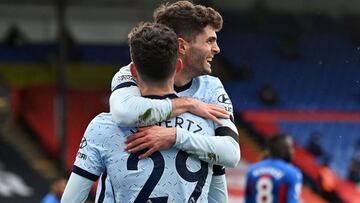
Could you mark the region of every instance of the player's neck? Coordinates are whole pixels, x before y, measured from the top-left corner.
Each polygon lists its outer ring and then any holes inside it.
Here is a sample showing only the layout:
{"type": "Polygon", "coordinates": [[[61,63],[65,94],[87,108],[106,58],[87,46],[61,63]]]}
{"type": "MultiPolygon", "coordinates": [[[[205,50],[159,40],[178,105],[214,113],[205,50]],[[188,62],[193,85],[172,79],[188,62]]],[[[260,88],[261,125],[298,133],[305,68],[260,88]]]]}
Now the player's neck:
{"type": "Polygon", "coordinates": [[[179,87],[183,86],[187,84],[191,81],[193,77],[189,74],[183,69],[183,71],[182,72],[177,74],[175,78],[175,82],[174,84],[178,87],[179,87]]]}
{"type": "Polygon", "coordinates": [[[139,86],[140,92],[142,96],[155,95],[162,96],[170,94],[173,94],[174,92],[173,82],[171,81],[164,85],[160,86],[147,86],[139,84],[139,86]]]}

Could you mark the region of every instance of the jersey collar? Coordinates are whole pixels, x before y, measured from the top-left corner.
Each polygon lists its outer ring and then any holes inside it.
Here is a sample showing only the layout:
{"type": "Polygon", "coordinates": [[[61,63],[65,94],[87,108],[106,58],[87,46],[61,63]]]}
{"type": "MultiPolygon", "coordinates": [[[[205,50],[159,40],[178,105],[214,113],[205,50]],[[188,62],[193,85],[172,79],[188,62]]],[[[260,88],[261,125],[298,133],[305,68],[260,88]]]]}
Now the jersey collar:
{"type": "Polygon", "coordinates": [[[192,81],[194,80],[192,80],[186,84],[182,86],[178,86],[174,85],[174,90],[179,93],[180,92],[184,91],[190,88],[192,84],[192,81]]]}

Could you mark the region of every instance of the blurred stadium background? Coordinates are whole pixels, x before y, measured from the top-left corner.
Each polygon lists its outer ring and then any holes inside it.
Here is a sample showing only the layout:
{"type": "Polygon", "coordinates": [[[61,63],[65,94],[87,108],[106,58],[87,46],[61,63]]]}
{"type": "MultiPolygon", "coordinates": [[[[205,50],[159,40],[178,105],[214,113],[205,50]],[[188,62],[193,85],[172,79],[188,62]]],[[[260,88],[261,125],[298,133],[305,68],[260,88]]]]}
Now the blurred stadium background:
{"type": "MultiPolygon", "coordinates": [[[[221,78],[232,100],[237,123],[241,136],[242,161],[237,168],[227,170],[227,175],[231,202],[242,202],[244,178],[248,165],[260,159],[266,138],[276,131],[284,131],[292,135],[296,142],[296,156],[294,162],[302,171],[305,177],[301,202],[308,203],[326,202],[318,190],[319,166],[326,161],[336,175],[335,191],[345,203],[359,203],[360,158],[360,1],[356,0],[275,0],[233,0],[211,1],[194,1],[219,9],[224,18],[224,28],[218,35],[221,51],[213,65],[214,74],[221,78]],[[309,146],[310,140],[315,142],[315,151],[309,146]]],[[[151,20],[153,8],[166,1],[154,0],[79,0],[75,1],[21,0],[0,0],[0,202],[8,203],[25,202],[39,202],[49,190],[50,181],[55,177],[69,172],[85,128],[90,120],[99,112],[108,111],[108,101],[111,78],[118,68],[130,62],[126,40],[128,31],[139,21],[151,20]]]]}

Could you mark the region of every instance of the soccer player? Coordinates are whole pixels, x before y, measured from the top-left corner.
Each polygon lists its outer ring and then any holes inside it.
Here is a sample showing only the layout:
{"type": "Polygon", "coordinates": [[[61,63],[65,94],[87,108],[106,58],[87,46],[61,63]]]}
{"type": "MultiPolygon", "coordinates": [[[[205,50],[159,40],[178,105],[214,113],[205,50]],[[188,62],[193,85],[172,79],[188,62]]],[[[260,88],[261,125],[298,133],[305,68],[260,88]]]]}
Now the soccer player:
{"type": "MultiPolygon", "coordinates": [[[[95,117],[88,126],[83,137],[74,165],[73,171],[71,175],[62,198],[62,202],[84,202],[90,190],[91,186],[100,174],[107,174],[111,183],[115,202],[208,202],[208,196],[213,170],[213,165],[200,160],[196,157],[173,147],[165,150],[157,151],[147,158],[142,160],[137,157],[142,153],[129,153],[125,151],[124,141],[128,135],[136,132],[136,128],[121,127],[113,120],[110,113],[102,113],[95,117]]],[[[174,74],[182,69],[181,59],[177,59],[178,45],[176,35],[173,30],[161,24],[155,23],[144,23],[134,28],[129,35],[130,54],[134,63],[129,67],[132,74],[136,79],[141,95],[150,98],[168,98],[177,97],[173,93],[174,74]]],[[[215,124],[211,121],[191,114],[185,113],[173,119],[165,121],[160,125],[174,125],[182,119],[181,127],[200,134],[199,137],[211,136],[216,141],[219,137],[213,136],[215,124]]],[[[220,129],[218,135],[224,134],[220,129]]]]}
{"type": "MultiPolygon", "coordinates": [[[[127,140],[126,150],[133,153],[146,148],[139,157],[143,158],[148,156],[153,152],[173,146],[197,156],[204,161],[228,167],[236,166],[240,158],[240,153],[237,132],[232,130],[233,123],[215,118],[220,115],[212,104],[210,109],[205,104],[200,102],[192,104],[195,100],[188,98],[192,97],[208,103],[222,106],[232,115],[232,104],[221,82],[218,78],[207,75],[211,73],[211,62],[214,56],[220,52],[217,42],[217,32],[221,30],[223,21],[221,15],[212,8],[193,4],[187,0],[159,6],[154,12],[154,20],[159,23],[164,24],[174,29],[178,37],[179,49],[179,57],[183,62],[184,67],[182,72],[175,76],[175,89],[180,98],[161,100],[150,99],[141,97],[135,81],[131,76],[129,66],[122,67],[112,80],[112,94],[110,98],[110,110],[115,120],[122,126],[145,126],[154,124],[187,111],[213,120],[224,125],[218,129],[223,131],[226,136],[220,137],[221,141],[214,142],[210,137],[197,136],[186,129],[181,128],[181,125],[192,125],[191,123],[183,124],[180,119],[175,125],[168,125],[164,128],[157,126],[142,128],[127,140]],[[238,151],[239,153],[234,155],[231,151],[238,151]]],[[[211,182],[222,183],[222,187],[217,188],[211,187],[209,201],[222,202],[213,198],[213,196],[227,196],[224,167],[218,166],[211,182]]],[[[106,185],[102,182],[98,187],[97,199],[101,193],[106,193],[107,198],[111,192],[101,186],[109,185],[107,180],[106,185]]]]}
{"type": "Polygon", "coordinates": [[[268,146],[269,154],[267,158],[251,166],[247,173],[247,177],[245,197],[245,203],[296,203],[300,202],[299,197],[302,184],[302,175],[299,169],[290,163],[293,156],[293,141],[291,137],[285,134],[275,134],[268,142],[268,146]]]}
{"type": "Polygon", "coordinates": [[[113,92],[110,99],[110,110],[113,114],[114,119],[121,125],[126,126],[147,126],[175,116],[187,111],[214,120],[215,122],[222,123],[215,117],[224,117],[229,118],[216,106],[219,105],[225,107],[228,112],[232,114],[232,104],[221,83],[218,78],[208,76],[211,72],[211,62],[214,56],[220,52],[220,48],[217,44],[217,37],[216,33],[221,30],[223,23],[222,17],[218,12],[211,8],[200,5],[195,5],[187,1],[179,1],[174,3],[160,5],[154,12],[154,21],[160,23],[164,24],[173,29],[178,34],[179,50],[179,56],[183,61],[184,68],[182,72],[176,76],[175,83],[175,88],[183,97],[170,100],[153,100],[141,98],[136,86],[136,82],[132,77],[129,70],[129,65],[121,68],[113,78],[111,88],[113,92]],[[199,99],[215,105],[207,105],[190,98],[189,97],[202,90],[201,94],[198,93],[199,99]]]}

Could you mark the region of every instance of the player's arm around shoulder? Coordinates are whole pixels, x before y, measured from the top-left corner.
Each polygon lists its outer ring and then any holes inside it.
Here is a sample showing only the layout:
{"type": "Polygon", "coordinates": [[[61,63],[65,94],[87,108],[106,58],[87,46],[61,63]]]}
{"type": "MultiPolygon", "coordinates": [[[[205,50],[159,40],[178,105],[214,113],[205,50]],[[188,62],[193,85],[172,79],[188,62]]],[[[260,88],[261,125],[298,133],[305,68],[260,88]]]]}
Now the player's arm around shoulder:
{"type": "Polygon", "coordinates": [[[220,121],[224,124],[221,126],[215,124],[215,137],[220,137],[222,140],[216,144],[218,145],[223,145],[224,151],[226,148],[226,153],[224,153],[220,154],[221,158],[227,160],[227,167],[236,167],[239,162],[241,158],[241,154],[239,140],[239,134],[235,124],[229,119],[220,119],[220,121]]]}
{"type": "Polygon", "coordinates": [[[130,64],[126,66],[121,68],[114,76],[112,80],[111,88],[112,92],[110,96],[109,102],[110,106],[110,111],[114,120],[121,126],[134,127],[138,127],[150,125],[154,124],[163,120],[167,119],[171,113],[172,107],[171,101],[168,99],[152,99],[141,97],[140,92],[137,86],[135,78],[131,75],[130,68],[130,64]]]}
{"type": "Polygon", "coordinates": [[[228,118],[229,116],[227,112],[222,108],[187,97],[181,97],[173,99],[152,99],[141,97],[140,92],[137,86],[135,78],[131,74],[129,65],[121,68],[113,77],[111,87],[112,92],[109,100],[110,108],[113,118],[120,126],[135,127],[142,127],[152,125],[165,120],[171,117],[174,117],[186,112],[190,112],[202,117],[218,122],[218,118],[228,118]]]}

